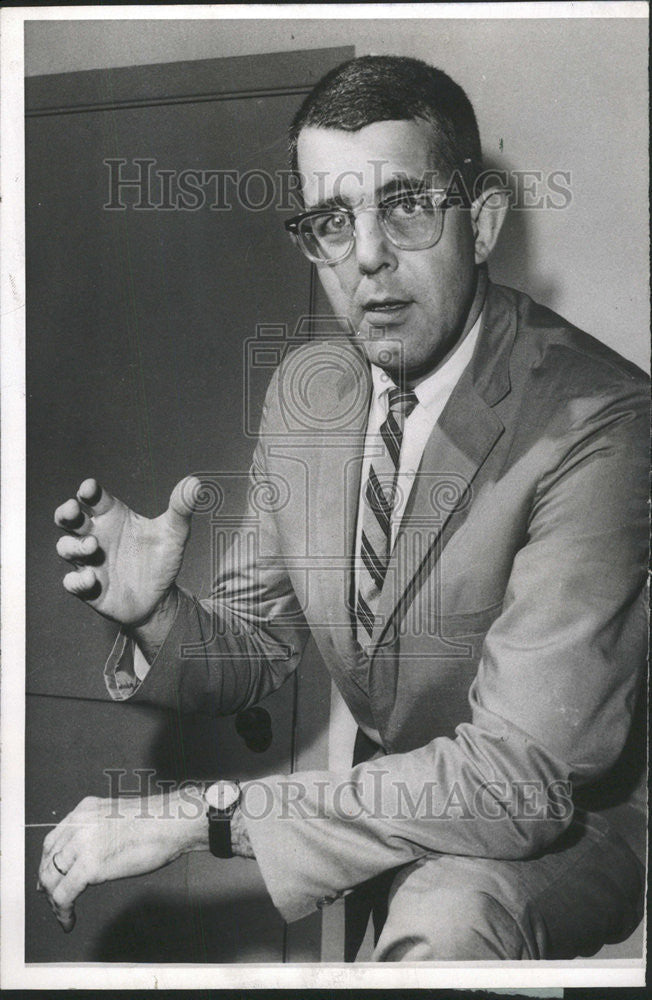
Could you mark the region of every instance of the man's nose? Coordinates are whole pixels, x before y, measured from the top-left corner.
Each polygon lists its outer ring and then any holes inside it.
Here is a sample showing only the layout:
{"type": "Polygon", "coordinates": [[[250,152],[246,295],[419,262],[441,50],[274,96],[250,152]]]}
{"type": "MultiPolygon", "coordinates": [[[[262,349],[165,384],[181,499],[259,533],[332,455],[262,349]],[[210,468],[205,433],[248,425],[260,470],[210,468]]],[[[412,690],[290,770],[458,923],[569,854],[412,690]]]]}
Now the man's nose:
{"type": "Polygon", "coordinates": [[[374,210],[364,210],[357,215],[355,227],[355,252],[359,269],[364,274],[374,273],[385,267],[392,269],[396,267],[398,262],[393,246],[386,236],[381,227],[377,214],[374,210]]]}

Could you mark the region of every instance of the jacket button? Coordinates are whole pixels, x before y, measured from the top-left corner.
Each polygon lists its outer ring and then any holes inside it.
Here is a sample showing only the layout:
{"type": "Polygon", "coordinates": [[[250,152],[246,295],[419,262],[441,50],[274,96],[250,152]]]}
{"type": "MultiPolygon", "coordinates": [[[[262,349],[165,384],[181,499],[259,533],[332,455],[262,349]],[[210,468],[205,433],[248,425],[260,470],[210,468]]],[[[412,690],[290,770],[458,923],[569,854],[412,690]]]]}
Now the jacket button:
{"type": "Polygon", "coordinates": [[[316,904],[317,909],[321,910],[326,906],[330,905],[335,901],[335,897],[324,896],[317,899],[316,904]]]}

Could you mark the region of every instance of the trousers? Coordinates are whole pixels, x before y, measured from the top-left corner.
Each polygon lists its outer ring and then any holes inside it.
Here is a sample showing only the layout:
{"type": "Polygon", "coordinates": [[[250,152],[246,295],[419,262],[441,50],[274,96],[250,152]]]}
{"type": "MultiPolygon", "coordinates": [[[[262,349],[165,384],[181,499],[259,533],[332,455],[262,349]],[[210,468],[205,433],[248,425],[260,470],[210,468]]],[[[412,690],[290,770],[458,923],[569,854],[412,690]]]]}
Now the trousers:
{"type": "Polygon", "coordinates": [[[431,853],[408,865],[382,873],[359,886],[345,898],[345,961],[354,961],[365,933],[369,917],[373,916],[375,945],[373,961],[454,961],[563,959],[594,955],[603,945],[624,940],[636,929],[644,913],[645,869],[633,851],[601,815],[577,810],[571,825],[550,850],[526,860],[504,860],[431,853]]]}

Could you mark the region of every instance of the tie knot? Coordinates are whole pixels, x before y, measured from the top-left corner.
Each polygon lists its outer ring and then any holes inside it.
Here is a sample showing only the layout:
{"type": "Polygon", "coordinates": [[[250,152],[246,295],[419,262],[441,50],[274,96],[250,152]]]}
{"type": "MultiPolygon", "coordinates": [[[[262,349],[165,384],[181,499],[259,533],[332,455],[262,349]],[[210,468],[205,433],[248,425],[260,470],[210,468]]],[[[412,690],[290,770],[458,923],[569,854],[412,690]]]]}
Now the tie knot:
{"type": "Polygon", "coordinates": [[[388,394],[389,404],[389,410],[396,414],[400,413],[405,419],[409,416],[419,402],[414,390],[395,388],[390,389],[388,394]]]}

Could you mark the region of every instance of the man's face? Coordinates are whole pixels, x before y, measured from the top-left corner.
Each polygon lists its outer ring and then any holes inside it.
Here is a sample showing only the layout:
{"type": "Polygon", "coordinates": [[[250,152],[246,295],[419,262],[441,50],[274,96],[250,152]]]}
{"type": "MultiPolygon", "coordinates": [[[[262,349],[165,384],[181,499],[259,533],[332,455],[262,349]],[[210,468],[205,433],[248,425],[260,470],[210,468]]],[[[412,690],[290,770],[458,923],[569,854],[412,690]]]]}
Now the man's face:
{"type": "Polygon", "coordinates": [[[298,168],[304,179],[305,211],[336,203],[356,210],[356,243],[350,255],[342,263],[319,265],[320,278],[336,315],[347,317],[364,345],[370,360],[394,375],[400,371],[401,359],[405,377],[420,378],[438,366],[464,331],[475,288],[474,239],[468,210],[452,207],[446,211],[442,237],[435,246],[422,250],[400,250],[384,235],[375,213],[361,210],[377,203],[397,179],[408,177],[416,184],[427,175],[434,176],[436,187],[443,187],[447,178],[434,175],[432,127],[422,120],[376,122],[355,132],[306,126],[300,133],[298,143],[298,168]]]}

